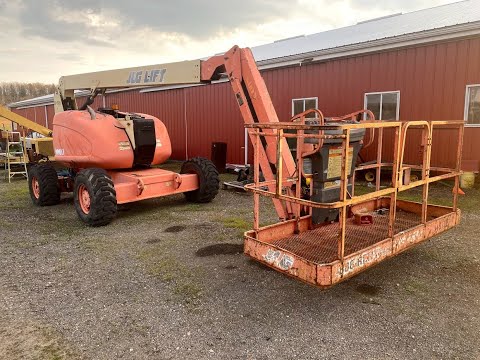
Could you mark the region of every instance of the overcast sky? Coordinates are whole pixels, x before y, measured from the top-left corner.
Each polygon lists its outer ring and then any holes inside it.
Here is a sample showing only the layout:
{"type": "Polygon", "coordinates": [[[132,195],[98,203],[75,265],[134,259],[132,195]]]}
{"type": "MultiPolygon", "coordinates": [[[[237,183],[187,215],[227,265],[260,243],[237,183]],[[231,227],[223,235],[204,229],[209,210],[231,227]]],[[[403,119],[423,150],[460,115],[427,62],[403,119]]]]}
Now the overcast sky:
{"type": "Polygon", "coordinates": [[[0,0],[0,81],[44,82],[57,83],[59,76],[64,75],[206,57],[227,50],[235,44],[242,46],[254,46],[297,35],[317,33],[326,30],[354,24],[360,21],[400,12],[406,12],[452,2],[451,0],[277,0],[228,0],[218,1],[196,0],[41,0],[0,0]]]}

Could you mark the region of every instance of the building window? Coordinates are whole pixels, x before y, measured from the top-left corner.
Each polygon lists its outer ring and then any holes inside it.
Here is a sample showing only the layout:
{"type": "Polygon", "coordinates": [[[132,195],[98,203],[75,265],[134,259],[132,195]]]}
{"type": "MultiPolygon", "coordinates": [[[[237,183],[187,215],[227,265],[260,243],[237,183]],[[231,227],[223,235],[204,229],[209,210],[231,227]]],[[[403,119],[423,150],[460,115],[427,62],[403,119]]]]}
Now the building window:
{"type": "Polygon", "coordinates": [[[467,85],[466,91],[465,102],[465,106],[464,119],[468,125],[473,125],[480,126],[480,83],[475,85],[467,85]]]}
{"type": "MultiPolygon", "coordinates": [[[[318,107],[318,98],[316,97],[312,97],[310,98],[306,98],[292,99],[292,116],[294,116],[303,112],[310,109],[317,109],[318,107]]],[[[316,117],[316,113],[311,113],[307,115],[307,118],[314,118],[316,117]]]]}
{"type": "Polygon", "coordinates": [[[369,110],[373,112],[375,119],[380,120],[387,120],[394,121],[399,119],[400,99],[400,91],[393,91],[391,92],[385,92],[365,93],[364,104],[364,108],[369,110]]]}

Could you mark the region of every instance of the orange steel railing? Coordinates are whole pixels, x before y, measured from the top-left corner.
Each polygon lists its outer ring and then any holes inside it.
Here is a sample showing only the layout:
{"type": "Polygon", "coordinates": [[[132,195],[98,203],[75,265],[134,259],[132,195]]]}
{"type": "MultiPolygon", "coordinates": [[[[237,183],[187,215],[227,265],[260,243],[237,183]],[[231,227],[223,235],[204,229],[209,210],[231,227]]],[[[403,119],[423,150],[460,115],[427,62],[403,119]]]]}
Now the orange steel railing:
{"type": "MultiPolygon", "coordinates": [[[[254,136],[254,182],[244,187],[254,193],[254,232],[260,230],[260,195],[283,201],[289,204],[292,211],[291,218],[297,219],[297,227],[302,215],[301,209],[310,209],[307,216],[311,216],[313,208],[339,209],[338,260],[343,261],[345,254],[346,223],[349,207],[384,197],[390,197],[388,232],[388,237],[393,237],[396,214],[397,197],[399,193],[422,185],[422,200],[421,221],[424,225],[427,221],[429,185],[437,181],[454,178],[456,189],[459,185],[459,181],[464,125],[464,121],[391,121],[387,122],[375,121],[370,111],[362,111],[350,114],[343,117],[326,119],[319,110],[308,110],[292,118],[290,122],[263,123],[245,124],[250,134],[254,136]],[[325,139],[341,139],[342,154],[339,201],[322,203],[302,198],[302,179],[312,176],[304,173],[303,162],[304,158],[318,151],[322,146],[325,139]],[[456,163],[454,168],[430,167],[433,129],[446,126],[458,130],[458,142],[456,152],[456,163]],[[364,129],[371,134],[367,145],[372,145],[374,132],[378,130],[377,157],[375,163],[357,166],[351,176],[352,194],[348,193],[350,165],[349,153],[351,132],[355,129],[364,129]],[[262,145],[261,137],[272,137],[276,137],[276,172],[274,180],[260,181],[260,157],[262,145]],[[415,164],[409,165],[404,162],[405,147],[409,129],[421,129],[421,165],[415,164]],[[354,195],[355,181],[355,170],[375,169],[377,173],[375,191],[361,195],[354,195]],[[292,176],[284,176],[282,156],[286,144],[285,138],[297,138],[296,171],[292,176]],[[393,145],[393,162],[382,162],[383,133],[384,129],[390,129],[394,132],[393,145]],[[392,168],[391,184],[385,188],[380,187],[380,175],[382,168],[392,168]],[[405,174],[409,174],[410,169],[421,169],[421,178],[410,183],[408,178],[404,180],[405,174]],[[358,113],[366,113],[371,119],[359,122],[338,124],[339,121],[356,119],[358,113]],[[316,113],[318,124],[305,124],[306,115],[316,113]],[[318,139],[318,144],[304,144],[307,138],[318,139]],[[336,130],[337,134],[325,134],[326,130],[336,130]],[[429,176],[432,171],[437,172],[436,176],[429,176]]],[[[453,191],[453,212],[457,211],[458,193],[453,191]]],[[[313,191],[313,181],[310,181],[310,196],[313,191]]]]}

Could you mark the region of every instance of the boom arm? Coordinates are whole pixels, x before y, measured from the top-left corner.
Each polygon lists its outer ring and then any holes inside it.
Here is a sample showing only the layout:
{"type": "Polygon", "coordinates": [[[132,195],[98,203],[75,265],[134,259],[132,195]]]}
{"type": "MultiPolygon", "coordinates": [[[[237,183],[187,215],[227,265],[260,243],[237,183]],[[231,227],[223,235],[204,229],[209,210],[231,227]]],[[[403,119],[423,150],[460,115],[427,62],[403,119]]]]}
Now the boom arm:
{"type": "Polygon", "coordinates": [[[59,81],[59,85],[55,95],[55,112],[77,109],[74,94],[74,90],[92,90],[90,97],[91,101],[99,93],[108,89],[150,86],[158,86],[174,84],[191,84],[200,83],[200,72],[201,60],[194,60],[192,61],[187,61],[121,69],[66,76],[61,77],[59,81]]]}
{"type": "MultiPolygon", "coordinates": [[[[220,72],[226,72],[235,95],[243,119],[246,124],[279,122],[276,112],[264,81],[257,67],[252,53],[249,48],[241,48],[235,46],[223,55],[213,57],[202,63],[202,79],[216,78],[220,72]]],[[[276,138],[272,136],[264,136],[264,142],[258,150],[260,167],[264,177],[268,181],[274,180],[275,176],[271,165],[276,163],[277,149],[276,138]]],[[[281,156],[284,169],[283,173],[288,177],[293,177],[296,171],[296,165],[286,140],[283,140],[281,156]]],[[[280,218],[285,219],[289,218],[292,213],[291,205],[274,198],[274,205],[280,218]]],[[[248,131],[250,139],[255,148],[256,140],[253,130],[249,127],[248,131]]],[[[264,129],[263,132],[275,134],[276,130],[264,129]]],[[[275,191],[274,185],[269,185],[270,191],[275,191]]]]}

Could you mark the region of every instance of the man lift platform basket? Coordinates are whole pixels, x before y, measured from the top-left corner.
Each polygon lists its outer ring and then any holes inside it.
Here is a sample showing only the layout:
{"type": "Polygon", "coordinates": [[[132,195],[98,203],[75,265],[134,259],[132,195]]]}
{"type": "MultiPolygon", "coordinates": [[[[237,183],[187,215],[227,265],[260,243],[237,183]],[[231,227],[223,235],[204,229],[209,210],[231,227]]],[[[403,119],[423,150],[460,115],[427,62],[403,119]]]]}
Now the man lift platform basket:
{"type": "Polygon", "coordinates": [[[260,182],[257,175],[254,183],[246,186],[254,195],[254,229],[245,233],[245,253],[251,257],[290,276],[320,287],[327,287],[342,281],[380,262],[457,225],[460,220],[460,211],[457,207],[457,192],[453,193],[452,208],[428,204],[429,185],[438,181],[454,178],[457,187],[460,173],[460,161],[463,133],[463,121],[358,122],[350,121],[325,121],[320,113],[320,125],[305,125],[305,114],[301,114],[301,121],[263,125],[259,124],[247,125],[255,140],[255,153],[254,174],[258,174],[261,155],[258,151],[265,136],[272,136],[265,131],[274,131],[277,144],[276,174],[274,179],[260,182]],[[458,134],[457,161],[454,169],[430,167],[433,130],[446,126],[456,128],[458,134]],[[379,176],[381,167],[393,167],[391,185],[381,189],[379,180],[374,191],[363,195],[354,196],[354,170],[375,169],[379,176]],[[354,168],[357,139],[351,136],[360,129],[376,131],[380,134],[377,144],[377,161],[373,164],[354,168]],[[260,199],[261,195],[284,201],[289,207],[288,219],[269,226],[260,227],[260,199]],[[408,165],[404,163],[404,151],[409,129],[421,129],[422,158],[421,165],[408,165]],[[285,137],[294,137],[297,141],[296,168],[294,174],[287,174],[283,169],[281,153],[285,137]],[[331,140],[339,140],[342,146],[335,148],[334,157],[340,150],[341,160],[332,160],[332,149],[326,151],[331,154],[322,166],[304,167],[305,160],[325,150],[331,140]],[[330,189],[337,194],[337,198],[330,197],[330,201],[322,201],[314,182],[322,182],[328,173],[335,176],[328,181],[336,181],[330,189]],[[394,132],[394,144],[391,156],[393,163],[382,162],[382,135],[386,129],[394,132]],[[422,203],[396,199],[401,192],[417,187],[422,187],[422,203]],[[421,168],[422,178],[409,183],[411,167],[421,168]],[[304,144],[315,138],[316,149],[304,149],[304,144]],[[308,179],[307,193],[298,189],[306,190],[301,179],[308,179]],[[367,218],[366,224],[356,220],[357,216],[367,218]],[[273,185],[274,190],[265,190],[266,184],[273,185]],[[429,175],[434,171],[436,176],[429,175]],[[319,219],[318,213],[323,214],[319,219]]]}

